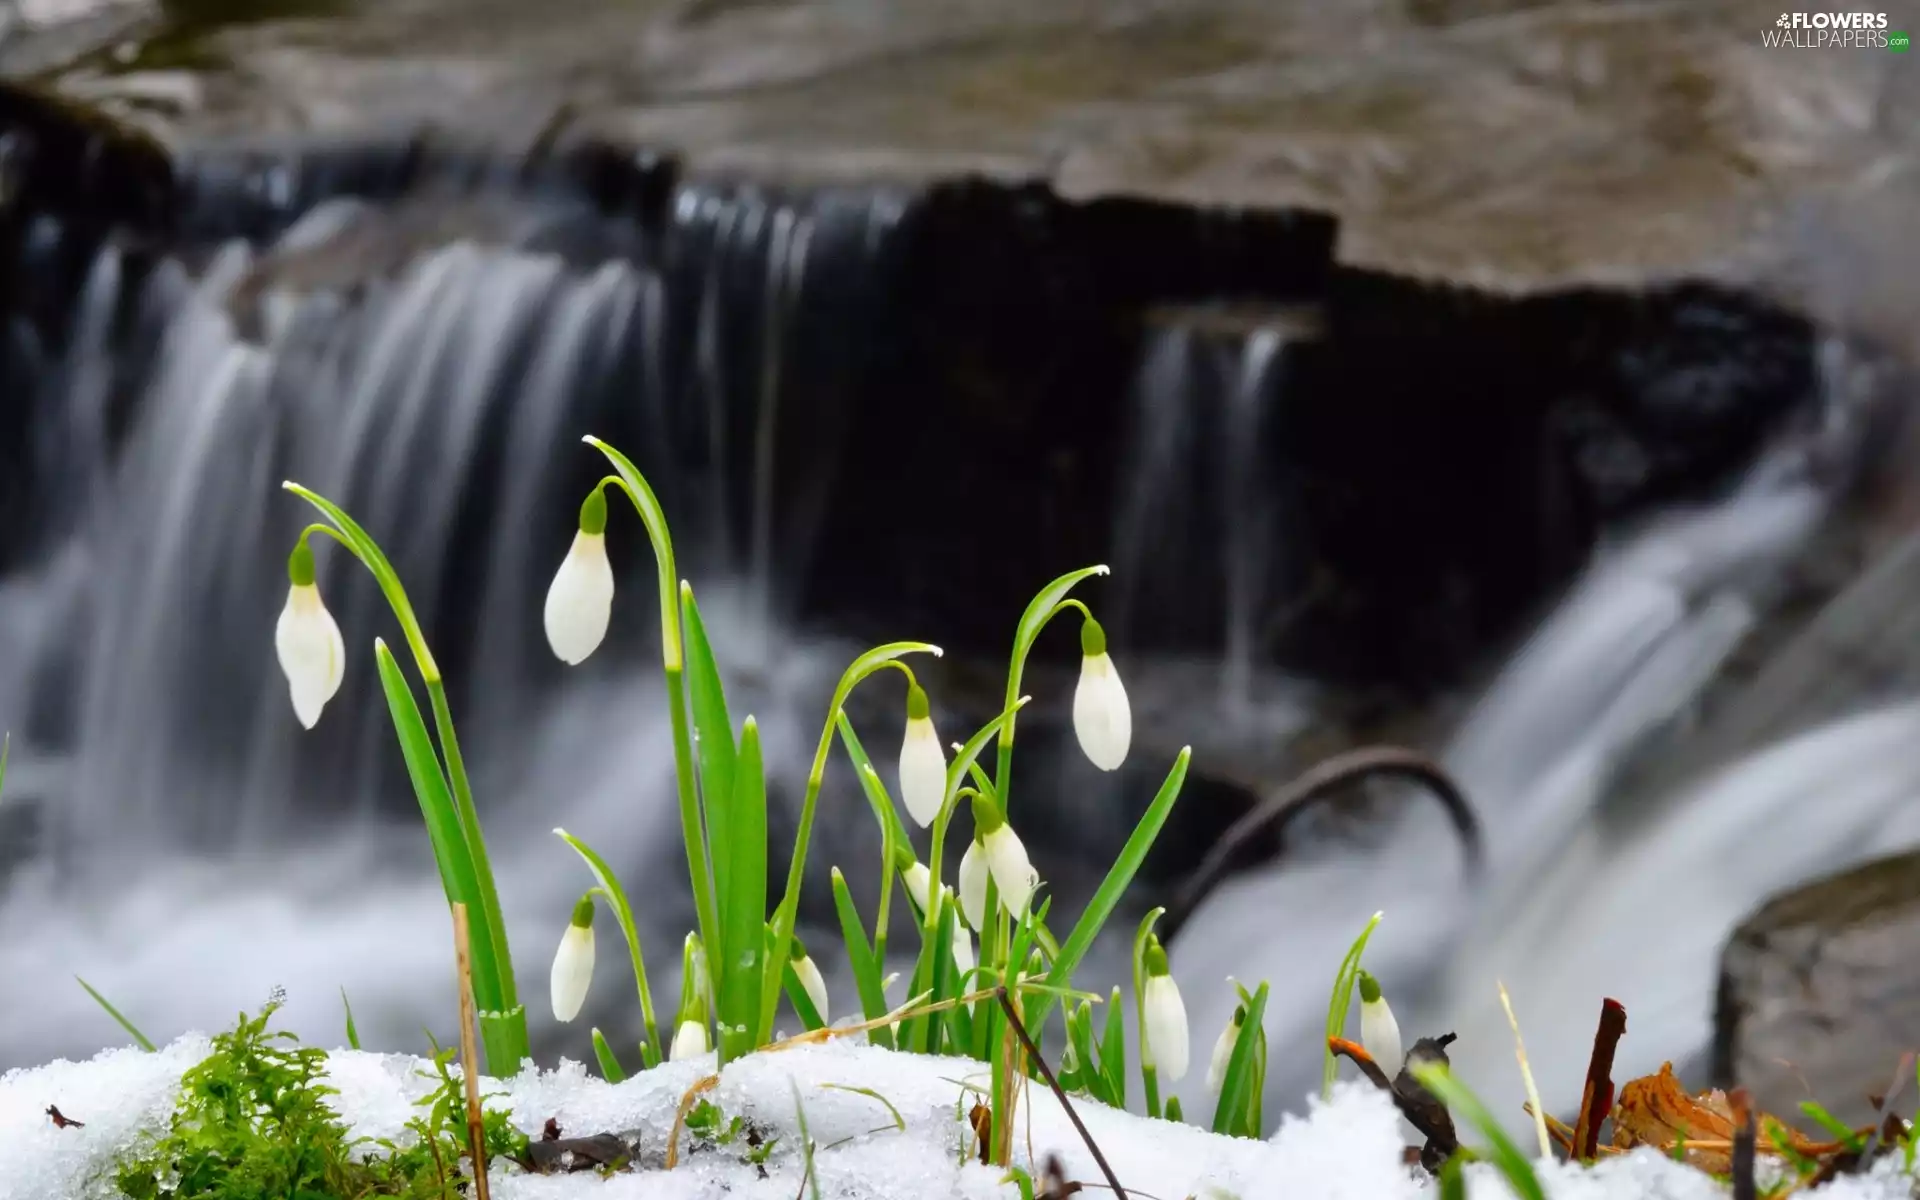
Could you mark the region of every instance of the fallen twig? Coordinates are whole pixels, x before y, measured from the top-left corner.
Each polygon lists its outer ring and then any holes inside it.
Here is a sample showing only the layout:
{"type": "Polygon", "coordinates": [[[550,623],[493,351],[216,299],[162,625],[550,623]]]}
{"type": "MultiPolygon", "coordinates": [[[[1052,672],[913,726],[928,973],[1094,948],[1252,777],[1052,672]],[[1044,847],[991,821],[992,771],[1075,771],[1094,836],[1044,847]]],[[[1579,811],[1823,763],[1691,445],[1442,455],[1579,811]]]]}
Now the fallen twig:
{"type": "Polygon", "coordinates": [[[1732,1200],[1756,1200],[1757,1192],[1756,1165],[1756,1126],[1754,1112],[1746,1088],[1734,1088],[1726,1096],[1736,1124],[1731,1156],[1732,1200]]]}
{"type": "Polygon", "coordinates": [[[1504,983],[1497,981],[1498,994],[1514,1035],[1516,1056],[1528,1102],[1527,1108],[1533,1113],[1541,1159],[1552,1159],[1552,1147],[1537,1085],[1530,1066],[1517,1018],[1504,983]]]}
{"type": "Polygon", "coordinates": [[[479,1089],[479,1062],[476,1046],[469,919],[466,904],[455,902],[452,907],[455,936],[459,1000],[461,1062],[466,1094],[467,1120],[476,1200],[491,1200],[485,1153],[484,1127],[479,1089]]]}
{"type": "MultiPolygon", "coordinates": [[[[1335,1055],[1352,1061],[1375,1086],[1388,1093],[1403,1116],[1427,1139],[1428,1150],[1423,1152],[1423,1160],[1430,1155],[1442,1159],[1450,1156],[1458,1147],[1457,1135],[1448,1112],[1412,1075],[1403,1069],[1401,1078],[1406,1081],[1404,1091],[1397,1081],[1389,1079],[1376,1060],[1359,1044],[1343,1038],[1328,1038],[1328,1046],[1335,1055]]],[[[1415,1047],[1427,1046],[1429,1055],[1445,1062],[1444,1045],[1454,1039],[1450,1033],[1443,1040],[1423,1039],[1415,1047]]]]}
{"type": "Polygon", "coordinates": [[[1084,1125],[1045,1059],[1032,1039],[1019,1015],[1005,986],[994,989],[995,995],[1025,1051],[1036,1065],[1102,1172],[1118,1200],[1128,1200],[1127,1194],[1110,1165],[1084,1125]]]}
{"type": "Polygon", "coordinates": [[[1373,776],[1398,777],[1420,783],[1441,802],[1461,839],[1469,876],[1477,875],[1484,857],[1480,826],[1463,791],[1436,761],[1416,751],[1398,746],[1366,747],[1335,756],[1312,767],[1283,788],[1268,795],[1231,825],[1175,894],[1158,924],[1162,940],[1169,943],[1200,904],[1224,879],[1234,861],[1256,837],[1271,827],[1277,838],[1300,811],[1330,793],[1373,776]]]}
{"type": "Polygon", "coordinates": [[[46,1114],[50,1117],[55,1127],[60,1129],[71,1128],[83,1128],[85,1123],[65,1117],[56,1106],[50,1105],[46,1110],[46,1114]]]}
{"type": "Polygon", "coordinates": [[[1597,1156],[1599,1129],[1611,1112],[1614,1094],[1611,1072],[1618,1043],[1626,1030],[1626,1011],[1617,1000],[1609,998],[1604,1001],[1595,1037],[1575,1130],[1575,1157],[1581,1161],[1590,1161],[1597,1156]]]}

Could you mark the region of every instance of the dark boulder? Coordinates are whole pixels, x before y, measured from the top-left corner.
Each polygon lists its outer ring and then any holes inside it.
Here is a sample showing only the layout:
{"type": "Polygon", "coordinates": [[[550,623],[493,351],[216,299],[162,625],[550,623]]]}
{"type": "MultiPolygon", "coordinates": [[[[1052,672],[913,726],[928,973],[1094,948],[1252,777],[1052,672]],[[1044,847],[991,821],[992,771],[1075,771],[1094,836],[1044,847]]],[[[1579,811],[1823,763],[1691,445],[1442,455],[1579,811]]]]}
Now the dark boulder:
{"type": "Polygon", "coordinates": [[[1748,1087],[1761,1110],[1792,1115],[1802,1100],[1815,1099],[1848,1123],[1869,1124],[1874,1116],[1867,1097],[1889,1087],[1902,1052],[1920,1047],[1920,850],[1884,858],[1788,892],[1768,901],[1735,931],[1722,956],[1712,1058],[1715,1085],[1748,1087]]]}

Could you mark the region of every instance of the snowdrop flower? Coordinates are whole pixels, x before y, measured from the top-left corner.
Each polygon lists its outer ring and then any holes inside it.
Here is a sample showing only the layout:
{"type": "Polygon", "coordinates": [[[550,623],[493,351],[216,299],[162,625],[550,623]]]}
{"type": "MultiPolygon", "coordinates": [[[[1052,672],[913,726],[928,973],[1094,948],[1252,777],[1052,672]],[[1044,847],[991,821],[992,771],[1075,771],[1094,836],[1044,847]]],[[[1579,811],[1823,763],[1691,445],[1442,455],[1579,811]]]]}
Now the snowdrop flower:
{"type": "Polygon", "coordinates": [[[590,493],[580,509],[579,528],[565,559],[555,574],[546,597],[543,616],[547,639],[555,654],[568,665],[577,665],[592,654],[607,633],[614,590],[614,577],[605,545],[606,503],[603,492],[597,488],[590,493]]]}
{"type": "Polygon", "coordinates": [[[823,977],[818,967],[808,955],[802,942],[795,936],[791,943],[789,962],[801,986],[823,1024],[829,1021],[828,996],[823,977]]]}
{"type": "Polygon", "coordinates": [[[683,1018],[679,1023],[672,1041],[669,1054],[669,1061],[679,1061],[702,1056],[711,1052],[711,1047],[708,1030],[704,1019],[683,1018]]]}
{"type": "Polygon", "coordinates": [[[1401,1035],[1397,1022],[1374,977],[1362,969],[1358,977],[1362,1001],[1361,1012],[1361,1045],[1391,1077],[1399,1073],[1404,1061],[1401,1035]]]}
{"type": "Polygon", "coordinates": [[[1187,1073],[1189,1056],[1189,1027],[1182,997],[1170,973],[1166,954],[1157,937],[1149,934],[1143,958],[1146,977],[1142,1000],[1143,1062],[1172,1082],[1180,1079],[1187,1073]]]}
{"type": "Polygon", "coordinates": [[[908,696],[908,717],[899,758],[898,775],[902,801],[912,819],[922,828],[928,827],[936,818],[944,800],[946,784],[946,763],[945,754],[930,718],[930,708],[926,692],[916,683],[911,683],[908,696]]]}
{"type": "Polygon", "coordinates": [[[977,963],[974,948],[972,935],[965,926],[956,926],[953,944],[953,957],[958,974],[962,977],[974,969],[977,963]]]}
{"type": "Polygon", "coordinates": [[[1081,672],[1075,693],[1073,715],[1075,731],[1084,753],[1097,768],[1106,771],[1117,770],[1125,761],[1131,742],[1131,716],[1126,692],[1107,653],[1104,630],[1089,614],[1083,624],[1081,634],[1083,653],[1081,672]]]}
{"type": "Polygon", "coordinates": [[[1210,1093],[1216,1096],[1221,1092],[1231,1057],[1246,1018],[1246,1007],[1237,1005],[1230,1021],[1224,1029],[1213,1047],[1206,1078],[1206,1085],[1210,1093]]]}
{"type": "Polygon", "coordinates": [[[553,962],[550,981],[550,995],[553,1012],[557,1020],[563,1023],[571,1022],[581,1010],[594,971],[595,947],[592,925],[595,909],[591,895],[585,895],[577,904],[553,962]]]}
{"type": "Polygon", "coordinates": [[[987,868],[1007,912],[1017,920],[1024,914],[1039,881],[1025,847],[991,799],[977,793],[973,798],[976,838],[980,843],[987,868]]]}
{"type": "Polygon", "coordinates": [[[969,928],[985,929],[986,894],[990,875],[982,842],[977,834],[969,844],[959,865],[958,878],[960,901],[963,915],[969,928]]]}
{"type": "Polygon", "coordinates": [[[903,846],[895,849],[895,864],[901,875],[904,888],[917,916],[924,917],[928,907],[931,887],[931,877],[927,867],[914,858],[910,850],[903,846]]]}
{"type": "Polygon", "coordinates": [[[289,558],[290,587],[286,604],[276,623],[275,640],[277,657],[288,682],[295,714],[304,728],[311,729],[317,724],[325,704],[337,694],[344,677],[344,644],[340,628],[322,601],[316,583],[312,552],[303,536],[289,558]]]}

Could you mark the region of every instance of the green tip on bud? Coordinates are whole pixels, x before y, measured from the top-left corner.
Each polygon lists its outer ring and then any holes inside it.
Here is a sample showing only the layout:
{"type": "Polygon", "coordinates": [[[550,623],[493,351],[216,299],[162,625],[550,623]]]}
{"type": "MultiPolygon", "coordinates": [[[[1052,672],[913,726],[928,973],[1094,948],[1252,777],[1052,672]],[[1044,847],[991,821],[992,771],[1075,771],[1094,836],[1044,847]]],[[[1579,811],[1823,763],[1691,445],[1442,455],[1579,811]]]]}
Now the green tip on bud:
{"type": "Polygon", "coordinates": [[[581,897],[574,908],[570,925],[580,928],[591,928],[595,913],[595,906],[590,893],[581,897]]]}
{"type": "Polygon", "coordinates": [[[1245,1006],[1240,1005],[1236,1007],[1232,1017],[1232,1023],[1233,1027],[1238,1028],[1243,1027],[1246,1021],[1247,1013],[1245,1006]]]}
{"type": "Polygon", "coordinates": [[[1006,823],[993,800],[984,794],[975,792],[972,797],[972,810],[974,818],[976,839],[983,840],[1006,823]]]}
{"type": "Polygon", "coordinates": [[[1081,641],[1084,657],[1097,657],[1106,653],[1106,640],[1103,628],[1094,618],[1088,616],[1083,623],[1081,631],[1081,641]]]}
{"type": "Polygon", "coordinates": [[[796,935],[790,938],[790,947],[789,960],[796,963],[807,959],[809,956],[803,943],[796,935]]]}
{"type": "Polygon", "coordinates": [[[895,843],[893,850],[893,865],[896,870],[903,873],[911,869],[916,860],[910,847],[903,843],[895,843]]]}
{"type": "Polygon", "coordinates": [[[1377,982],[1371,974],[1362,969],[1358,974],[1359,987],[1363,1003],[1372,1004],[1381,1001],[1382,992],[1377,982]]]}
{"type": "Polygon", "coordinates": [[[1149,977],[1160,977],[1170,974],[1167,956],[1157,935],[1149,934],[1147,939],[1142,958],[1145,971],[1149,977]]]}
{"type": "Polygon", "coordinates": [[[910,684],[907,701],[908,720],[930,720],[930,707],[927,693],[916,683],[910,684]]]}
{"type": "Polygon", "coordinates": [[[316,577],[314,560],[307,538],[303,535],[298,541],[288,560],[289,579],[292,585],[298,587],[309,587],[314,585],[316,577]]]}
{"type": "Polygon", "coordinates": [[[579,519],[580,532],[590,535],[601,535],[604,531],[607,520],[607,506],[603,489],[596,487],[588,495],[581,505],[579,519]]]}

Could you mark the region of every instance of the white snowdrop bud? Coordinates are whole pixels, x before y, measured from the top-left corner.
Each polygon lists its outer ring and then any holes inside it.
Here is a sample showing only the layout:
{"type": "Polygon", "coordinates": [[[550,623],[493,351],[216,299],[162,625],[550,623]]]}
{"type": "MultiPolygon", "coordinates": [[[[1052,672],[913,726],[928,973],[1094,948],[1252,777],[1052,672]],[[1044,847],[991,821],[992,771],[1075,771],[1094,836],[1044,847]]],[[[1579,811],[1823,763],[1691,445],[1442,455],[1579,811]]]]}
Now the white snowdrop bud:
{"type": "Polygon", "coordinates": [[[823,1024],[829,1021],[828,998],[826,986],[819,968],[808,955],[803,943],[796,936],[791,942],[789,962],[798,980],[823,1024]]]}
{"type": "Polygon", "coordinates": [[[1245,1021],[1246,1013],[1244,1006],[1236,1006],[1233,1016],[1216,1041],[1211,1054],[1206,1080],[1206,1085],[1210,1093],[1217,1096],[1222,1089],[1232,1054],[1245,1021]]]}
{"type": "Polygon", "coordinates": [[[1170,974],[1166,955],[1157,937],[1149,934],[1143,958],[1146,977],[1143,998],[1143,1061],[1169,1081],[1177,1081],[1187,1073],[1189,1059],[1189,1028],[1183,1001],[1177,986],[1170,974]]]}
{"type": "Polygon", "coordinates": [[[924,918],[930,901],[931,878],[928,868],[914,858],[911,851],[903,846],[895,848],[895,868],[900,872],[904,889],[917,917],[924,918]]]}
{"type": "Polygon", "coordinates": [[[1382,1068],[1390,1078],[1397,1076],[1404,1062],[1404,1056],[1400,1031],[1397,1022],[1374,977],[1362,969],[1358,977],[1362,1001],[1361,1010],[1361,1039],[1363,1048],[1382,1068]]]}
{"type": "Polygon", "coordinates": [[[965,926],[956,926],[953,943],[953,959],[959,975],[963,977],[976,967],[976,959],[972,935],[965,926]]]}
{"type": "Polygon", "coordinates": [[[908,717],[898,763],[898,776],[902,801],[910,817],[922,828],[926,828],[936,819],[945,796],[946,778],[945,754],[930,717],[930,708],[925,691],[915,683],[910,685],[908,697],[908,717]]]}
{"type": "Polygon", "coordinates": [[[1084,753],[1095,766],[1104,771],[1114,771],[1124,763],[1131,742],[1131,714],[1126,692],[1107,653],[1104,631],[1090,615],[1083,623],[1081,636],[1083,653],[1080,676],[1075,690],[1073,716],[1076,735],[1084,753]]]}
{"type": "Polygon", "coordinates": [[[1006,911],[1017,920],[1024,914],[1039,881],[1024,845],[990,798],[977,793],[973,798],[976,837],[980,842],[987,867],[1006,911]]]}
{"type": "Polygon", "coordinates": [[[326,703],[337,693],[344,679],[345,650],[341,631],[322,600],[316,584],[313,557],[303,536],[289,558],[290,587],[287,602],[276,623],[275,642],[278,661],[289,685],[291,699],[297,717],[304,728],[311,729],[317,724],[326,703]]]}
{"type": "Polygon", "coordinates": [[[669,1054],[669,1061],[680,1061],[705,1055],[712,1050],[705,1020],[682,1019],[679,1023],[672,1041],[669,1054]]]}
{"type": "Polygon", "coordinates": [[[594,904],[590,895],[580,899],[553,961],[550,982],[550,995],[553,1012],[557,1020],[563,1023],[572,1021],[582,1008],[593,974],[595,958],[595,944],[593,930],[594,904]]]}
{"type": "Polygon", "coordinates": [[[971,929],[984,929],[987,887],[990,873],[981,841],[977,835],[969,844],[959,864],[958,879],[961,908],[967,924],[971,929]]]}
{"type": "Polygon", "coordinates": [[[606,503],[603,492],[596,487],[581,505],[579,530],[552,581],[545,602],[543,617],[547,639],[556,656],[571,666],[583,662],[600,645],[608,629],[615,580],[605,545],[606,503]]]}

